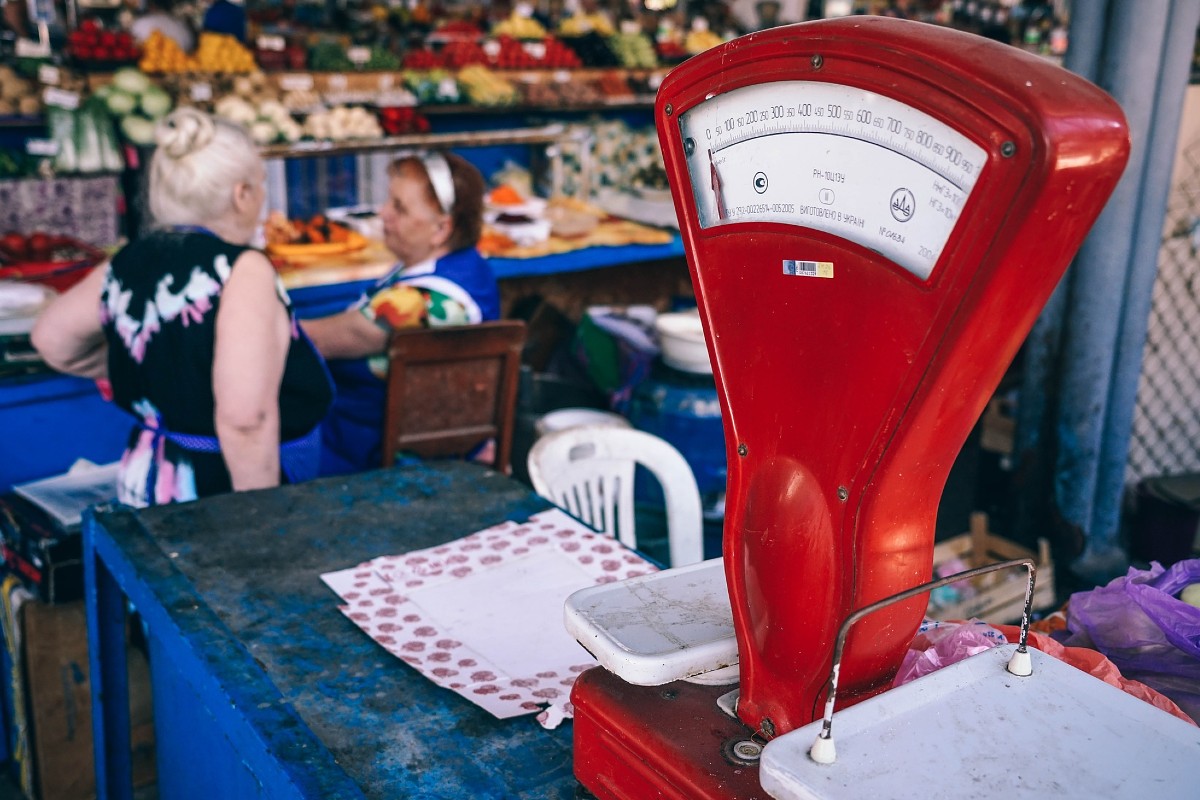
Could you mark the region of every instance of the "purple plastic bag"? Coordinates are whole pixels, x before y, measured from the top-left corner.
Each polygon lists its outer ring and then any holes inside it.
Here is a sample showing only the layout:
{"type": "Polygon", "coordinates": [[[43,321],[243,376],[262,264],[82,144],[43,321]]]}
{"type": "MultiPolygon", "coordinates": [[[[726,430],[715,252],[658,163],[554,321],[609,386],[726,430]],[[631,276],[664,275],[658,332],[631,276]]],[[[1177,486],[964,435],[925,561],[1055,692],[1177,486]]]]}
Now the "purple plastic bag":
{"type": "Polygon", "coordinates": [[[1061,642],[1065,645],[1087,647],[1100,651],[1114,663],[1125,677],[1141,681],[1175,701],[1187,714],[1200,724],[1200,609],[1184,603],[1175,596],[1189,584],[1200,583],[1200,558],[1178,562],[1168,569],[1153,561],[1149,570],[1130,569],[1127,575],[1091,591],[1075,593],[1070,597],[1067,614],[1068,637],[1061,642]]]}

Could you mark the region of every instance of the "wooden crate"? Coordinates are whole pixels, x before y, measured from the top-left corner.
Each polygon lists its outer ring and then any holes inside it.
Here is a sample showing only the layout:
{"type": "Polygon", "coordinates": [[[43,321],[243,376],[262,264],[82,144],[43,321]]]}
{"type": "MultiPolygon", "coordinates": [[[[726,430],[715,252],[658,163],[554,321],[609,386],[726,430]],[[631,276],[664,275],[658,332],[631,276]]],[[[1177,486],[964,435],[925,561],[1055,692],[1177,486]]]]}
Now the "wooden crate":
{"type": "MultiPolygon", "coordinates": [[[[968,569],[1017,558],[1032,558],[1037,568],[1035,588],[1032,604],[1033,610],[1043,610],[1055,604],[1054,569],[1048,541],[1043,538],[1038,540],[1038,554],[988,531],[986,514],[977,512],[971,515],[970,531],[937,544],[934,550],[934,569],[936,574],[940,566],[956,558],[961,560],[968,569]]],[[[951,604],[930,605],[927,614],[932,620],[975,619],[998,624],[1020,622],[1027,583],[1027,572],[1022,569],[1012,569],[987,574],[961,583],[959,588],[970,582],[976,593],[951,604]]]]}

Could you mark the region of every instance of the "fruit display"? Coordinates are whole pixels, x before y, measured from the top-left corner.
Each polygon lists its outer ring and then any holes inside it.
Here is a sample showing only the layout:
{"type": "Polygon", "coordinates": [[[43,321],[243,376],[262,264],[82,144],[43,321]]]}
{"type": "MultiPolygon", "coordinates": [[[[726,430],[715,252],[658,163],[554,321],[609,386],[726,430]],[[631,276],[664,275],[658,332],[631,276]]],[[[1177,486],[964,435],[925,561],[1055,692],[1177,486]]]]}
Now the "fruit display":
{"type": "Polygon", "coordinates": [[[9,65],[0,65],[0,116],[20,115],[25,116],[31,116],[40,113],[42,109],[42,101],[36,84],[22,77],[9,65]]]}
{"type": "Polygon", "coordinates": [[[149,76],[135,68],[127,67],[114,72],[111,82],[95,89],[94,96],[102,100],[124,136],[134,144],[147,145],[153,142],[154,123],[172,109],[173,103],[171,96],[153,82],[149,76]]]}
{"type": "Polygon", "coordinates": [[[67,40],[67,51],[74,62],[83,67],[92,67],[101,68],[135,63],[141,55],[140,49],[129,32],[122,30],[116,31],[103,29],[95,19],[87,18],[81,21],[78,28],[69,34],[67,40]]]}
{"type": "Polygon", "coordinates": [[[465,39],[456,39],[448,42],[443,46],[439,55],[440,65],[450,69],[456,69],[475,64],[484,64],[487,60],[487,56],[483,49],[477,41],[465,39]]]}
{"type": "Polygon", "coordinates": [[[450,104],[461,102],[461,94],[457,80],[451,72],[444,70],[435,70],[425,71],[409,71],[405,73],[404,80],[406,88],[412,93],[418,103],[424,105],[449,103],[450,104]]]}
{"type": "Polygon", "coordinates": [[[547,31],[542,24],[532,17],[522,15],[515,10],[510,16],[493,26],[491,32],[494,36],[501,37],[506,36],[516,39],[541,40],[547,35],[547,31]]]}
{"type": "Polygon", "coordinates": [[[579,37],[593,33],[601,37],[607,37],[613,35],[616,31],[612,22],[605,14],[599,13],[588,14],[584,13],[577,13],[563,19],[559,27],[559,35],[566,37],[579,37]]]}
{"type": "Polygon", "coordinates": [[[120,172],[124,167],[124,161],[118,142],[112,119],[102,98],[94,95],[74,109],[53,105],[48,106],[45,112],[49,137],[55,143],[56,151],[52,163],[53,172],[63,174],[90,174],[104,172],[120,172]]]}
{"type": "Polygon", "coordinates": [[[63,291],[82,279],[92,267],[103,259],[103,252],[73,237],[55,235],[37,230],[26,235],[11,230],[0,238],[0,279],[39,283],[63,291]]]}
{"type": "Polygon", "coordinates": [[[390,136],[395,136],[410,133],[422,133],[429,132],[431,127],[428,119],[412,106],[387,106],[379,108],[379,121],[385,133],[390,136]]]}
{"type": "Polygon", "coordinates": [[[553,36],[546,36],[537,42],[521,41],[509,36],[500,36],[494,43],[494,56],[489,58],[489,65],[498,69],[566,69],[581,67],[582,63],[576,53],[553,36]]]}
{"type": "Polygon", "coordinates": [[[330,109],[317,111],[309,115],[304,124],[303,131],[305,135],[317,140],[342,141],[348,140],[377,138],[383,135],[383,129],[374,114],[361,106],[345,106],[339,105],[330,109]]]}
{"type": "Polygon", "coordinates": [[[564,82],[543,82],[523,84],[524,102],[529,105],[552,107],[569,107],[595,105],[601,103],[604,97],[596,84],[590,81],[568,81],[564,82]]]}
{"type": "Polygon", "coordinates": [[[520,93],[512,83],[482,65],[471,65],[458,72],[458,81],[470,102],[483,106],[498,106],[513,105],[520,101],[520,93]]]}
{"type": "Polygon", "coordinates": [[[562,42],[574,51],[584,66],[589,67],[613,67],[621,65],[609,42],[607,37],[595,32],[582,34],[572,35],[560,34],[562,42]]]}
{"type": "Polygon", "coordinates": [[[175,41],[158,31],[153,31],[147,39],[139,66],[143,72],[152,73],[191,72],[218,73],[248,73],[257,69],[253,53],[233,36],[209,32],[201,33],[196,51],[190,55],[186,54],[175,41]]]}
{"type": "Polygon", "coordinates": [[[723,38],[705,26],[699,26],[692,29],[685,37],[683,47],[687,54],[692,55],[698,54],[723,43],[723,38]]]}
{"type": "Polygon", "coordinates": [[[658,58],[656,54],[654,45],[648,36],[643,33],[618,33],[609,38],[608,42],[621,66],[632,69],[643,68],[653,68],[658,66],[658,58]]]}

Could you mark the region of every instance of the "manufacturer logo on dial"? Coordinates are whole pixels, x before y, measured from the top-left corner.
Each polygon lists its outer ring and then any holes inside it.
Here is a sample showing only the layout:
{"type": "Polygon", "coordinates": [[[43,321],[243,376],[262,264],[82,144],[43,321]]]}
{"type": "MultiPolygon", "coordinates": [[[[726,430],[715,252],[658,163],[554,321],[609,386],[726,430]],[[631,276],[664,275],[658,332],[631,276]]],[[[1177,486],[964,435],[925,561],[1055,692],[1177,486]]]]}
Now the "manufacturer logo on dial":
{"type": "Polygon", "coordinates": [[[766,174],[760,171],[755,174],[753,180],[753,187],[757,194],[764,194],[768,187],[768,180],[766,174]]]}
{"type": "Polygon", "coordinates": [[[898,222],[906,222],[911,219],[915,211],[915,198],[912,192],[905,188],[899,188],[893,192],[890,202],[890,209],[893,216],[898,222]]]}

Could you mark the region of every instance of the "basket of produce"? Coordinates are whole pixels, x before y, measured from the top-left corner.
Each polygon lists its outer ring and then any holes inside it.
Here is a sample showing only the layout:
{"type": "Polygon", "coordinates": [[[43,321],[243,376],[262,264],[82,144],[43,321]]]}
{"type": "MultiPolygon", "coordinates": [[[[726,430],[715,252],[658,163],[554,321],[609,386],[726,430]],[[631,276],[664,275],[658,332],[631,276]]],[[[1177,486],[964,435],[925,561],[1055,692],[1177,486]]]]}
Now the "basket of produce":
{"type": "Polygon", "coordinates": [[[328,256],[351,252],[365,248],[369,241],[365,236],[339,223],[330,220],[324,215],[318,214],[306,220],[289,220],[282,212],[274,211],[269,214],[264,226],[268,254],[287,258],[328,256]]]}
{"type": "Polygon", "coordinates": [[[0,279],[41,284],[60,291],[68,289],[84,277],[91,268],[103,260],[104,254],[96,248],[72,237],[52,235],[42,232],[34,232],[26,236],[13,231],[0,238],[0,279]]]}

